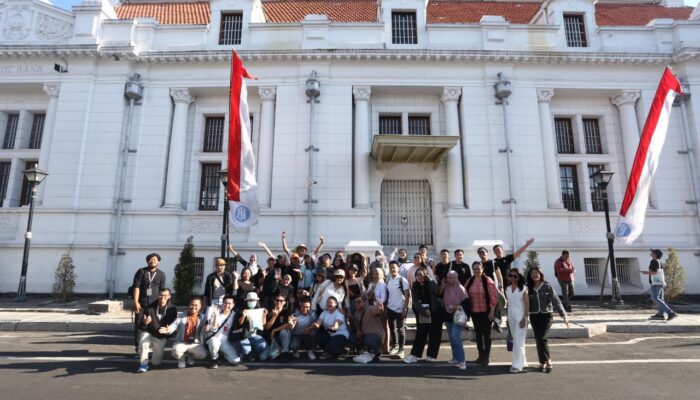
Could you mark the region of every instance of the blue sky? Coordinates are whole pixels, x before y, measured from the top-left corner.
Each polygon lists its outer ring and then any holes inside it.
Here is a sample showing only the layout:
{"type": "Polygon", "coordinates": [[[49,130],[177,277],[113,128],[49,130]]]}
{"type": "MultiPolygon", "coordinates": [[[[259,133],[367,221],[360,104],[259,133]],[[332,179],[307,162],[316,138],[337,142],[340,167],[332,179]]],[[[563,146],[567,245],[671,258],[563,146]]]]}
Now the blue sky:
{"type": "MultiPolygon", "coordinates": [[[[49,0],[55,5],[61,7],[65,9],[70,9],[72,5],[78,4],[82,2],[82,0],[49,0]]],[[[698,3],[700,0],[684,0],[685,4],[688,5],[695,7],[698,3]]]]}

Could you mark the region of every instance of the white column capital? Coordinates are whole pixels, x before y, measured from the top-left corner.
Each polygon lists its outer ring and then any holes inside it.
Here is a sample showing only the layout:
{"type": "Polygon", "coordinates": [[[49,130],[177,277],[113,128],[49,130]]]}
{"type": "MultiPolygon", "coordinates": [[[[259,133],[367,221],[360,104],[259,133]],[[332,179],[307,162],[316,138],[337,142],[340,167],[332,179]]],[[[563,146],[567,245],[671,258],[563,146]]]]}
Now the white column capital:
{"type": "Polygon", "coordinates": [[[640,97],[640,91],[636,90],[623,90],[618,93],[610,98],[612,103],[613,104],[618,107],[628,104],[634,105],[640,97]]]}
{"type": "Polygon", "coordinates": [[[539,103],[549,103],[554,95],[554,89],[549,88],[547,89],[537,89],[537,98],[539,103]]]}
{"type": "Polygon", "coordinates": [[[258,93],[262,101],[274,101],[276,97],[276,86],[263,86],[258,88],[258,93]]]}
{"type": "Polygon", "coordinates": [[[43,86],[43,90],[47,95],[49,97],[58,97],[60,90],[60,83],[44,83],[43,86]]]}
{"type": "Polygon", "coordinates": [[[170,88],[170,95],[175,103],[184,103],[188,105],[192,103],[195,98],[190,93],[188,88],[170,88]]]}
{"type": "Polygon", "coordinates": [[[458,100],[461,95],[462,91],[461,87],[443,87],[442,93],[441,96],[441,100],[443,103],[450,102],[454,102],[458,101],[458,100]]]}
{"type": "Polygon", "coordinates": [[[353,86],[353,94],[355,102],[361,101],[365,101],[366,102],[370,100],[371,92],[371,87],[369,86],[353,86]]]}

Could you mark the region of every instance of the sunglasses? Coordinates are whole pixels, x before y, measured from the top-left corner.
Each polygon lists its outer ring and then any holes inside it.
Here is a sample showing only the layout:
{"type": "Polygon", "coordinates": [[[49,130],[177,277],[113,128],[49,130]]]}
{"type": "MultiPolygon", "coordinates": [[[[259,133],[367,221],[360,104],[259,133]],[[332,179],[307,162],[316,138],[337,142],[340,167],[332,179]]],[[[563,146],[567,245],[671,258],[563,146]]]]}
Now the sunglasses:
{"type": "Polygon", "coordinates": [[[284,302],[287,300],[283,299],[276,299],[276,302],[284,302]]]}

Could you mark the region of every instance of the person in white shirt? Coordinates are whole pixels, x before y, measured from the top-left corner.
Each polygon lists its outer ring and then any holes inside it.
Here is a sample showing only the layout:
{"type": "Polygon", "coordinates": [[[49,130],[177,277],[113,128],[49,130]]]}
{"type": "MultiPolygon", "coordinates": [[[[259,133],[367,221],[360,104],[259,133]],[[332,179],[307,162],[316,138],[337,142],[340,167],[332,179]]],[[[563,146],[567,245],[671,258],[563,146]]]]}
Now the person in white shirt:
{"type": "Polygon", "coordinates": [[[328,355],[342,360],[347,352],[346,347],[349,342],[349,333],[344,314],[338,308],[338,300],[331,296],[327,301],[326,310],[322,312],[318,319],[313,325],[317,329],[324,328],[320,331],[319,338],[319,343],[325,350],[328,355]]]}
{"type": "Polygon", "coordinates": [[[341,269],[338,269],[333,272],[333,280],[326,281],[316,290],[312,303],[312,307],[316,306],[317,313],[320,314],[323,310],[325,312],[329,297],[334,297],[338,303],[339,307],[342,307],[343,311],[346,312],[348,308],[346,302],[347,295],[346,294],[347,290],[344,282],[345,276],[345,271],[341,269]]]}
{"type": "Polygon", "coordinates": [[[231,364],[236,365],[240,363],[240,359],[232,343],[227,339],[236,314],[233,310],[235,302],[233,296],[228,295],[223,298],[220,310],[213,307],[209,308],[207,315],[207,322],[204,329],[206,339],[205,341],[210,353],[212,360],[211,368],[216,369],[219,365],[218,361],[219,353],[223,354],[224,358],[231,364]]]}
{"type": "Polygon", "coordinates": [[[399,275],[399,265],[397,261],[392,261],[389,266],[390,276],[386,284],[388,295],[387,305],[386,309],[390,336],[389,340],[390,348],[389,354],[397,356],[402,359],[404,358],[405,332],[405,320],[407,316],[409,300],[410,300],[410,287],[408,281],[403,277],[399,275]]]}

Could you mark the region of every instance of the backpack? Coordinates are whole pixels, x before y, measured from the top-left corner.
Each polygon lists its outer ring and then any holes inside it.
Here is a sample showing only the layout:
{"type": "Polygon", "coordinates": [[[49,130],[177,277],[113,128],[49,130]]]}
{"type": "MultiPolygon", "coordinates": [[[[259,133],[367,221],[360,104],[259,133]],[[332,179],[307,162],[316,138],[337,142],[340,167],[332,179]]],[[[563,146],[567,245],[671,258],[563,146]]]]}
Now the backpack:
{"type": "MultiPolygon", "coordinates": [[[[388,285],[388,281],[387,284],[385,286],[386,295],[386,299],[384,302],[384,306],[388,305],[389,296],[388,285]]],[[[406,279],[399,276],[399,288],[401,293],[403,293],[404,292],[403,279],[406,279]]]]}

